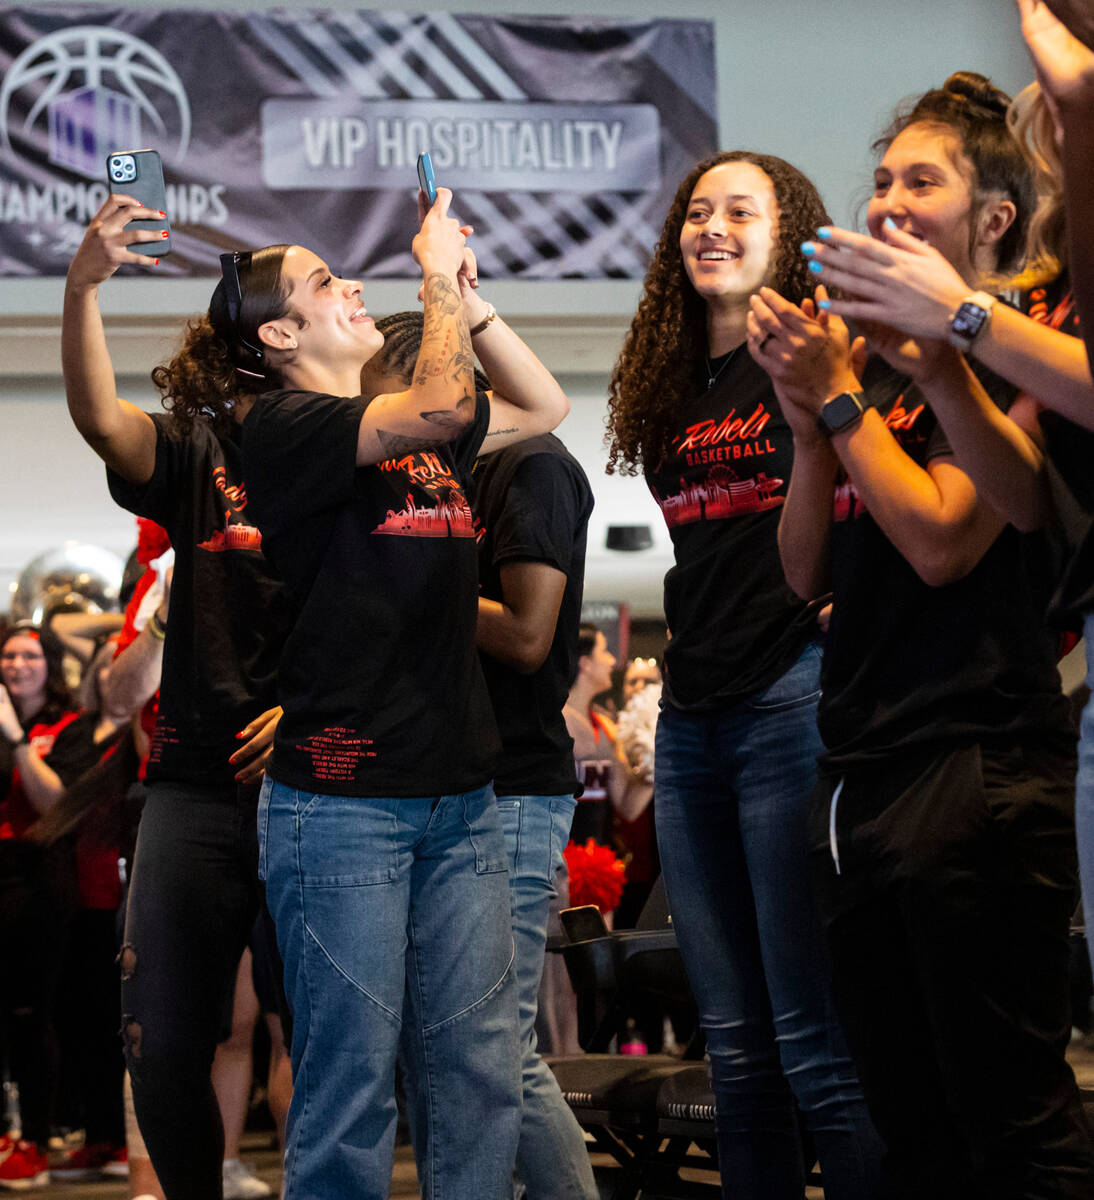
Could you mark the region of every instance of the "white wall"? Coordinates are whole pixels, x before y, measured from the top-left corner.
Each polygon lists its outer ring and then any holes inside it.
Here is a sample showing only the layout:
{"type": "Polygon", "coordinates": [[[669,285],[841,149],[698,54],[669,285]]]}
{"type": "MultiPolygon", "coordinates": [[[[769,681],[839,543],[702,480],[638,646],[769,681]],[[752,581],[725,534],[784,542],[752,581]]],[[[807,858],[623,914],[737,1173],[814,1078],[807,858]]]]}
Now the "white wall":
{"type": "MultiPolygon", "coordinates": [[[[441,0],[430,8],[469,11],[709,18],[716,24],[722,145],[751,147],[785,156],[815,178],[835,220],[850,221],[873,164],[868,147],[898,100],[939,83],[954,68],[979,69],[1013,92],[1032,77],[1012,6],[1003,0],[921,0],[915,5],[859,0],[676,0],[672,7],[650,0],[441,0]]],[[[0,289],[0,590],[36,553],[73,536],[126,554],[133,540],[133,521],[110,504],[98,462],[68,425],[57,365],[60,280],[4,281],[0,289]]],[[[571,393],[574,409],[560,433],[586,467],[599,498],[590,539],[587,588],[591,597],[629,600],[639,614],[658,611],[661,578],[672,556],[656,509],[641,481],[604,477],[602,441],[606,378],[636,302],[637,284],[490,284],[490,296],[533,344],[571,393]],[[656,539],[653,550],[628,556],[602,549],[605,525],[650,522],[656,539]]],[[[103,310],[114,316],[111,348],[126,365],[118,390],[150,408],[156,403],[146,375],[184,314],[205,306],[210,284],[199,282],[114,281],[103,291],[103,310]]],[[[369,307],[377,313],[408,305],[408,287],[387,283],[370,288],[369,307]]],[[[249,9],[315,7],[289,0],[251,0],[249,9]]],[[[426,5],[390,0],[370,7],[415,11],[426,5]]],[[[103,7],[164,8],[144,0],[118,0],[103,7]]],[[[190,0],[189,8],[235,8],[217,0],[190,0]]],[[[329,8],[365,8],[369,4],[342,0],[329,8]]]]}

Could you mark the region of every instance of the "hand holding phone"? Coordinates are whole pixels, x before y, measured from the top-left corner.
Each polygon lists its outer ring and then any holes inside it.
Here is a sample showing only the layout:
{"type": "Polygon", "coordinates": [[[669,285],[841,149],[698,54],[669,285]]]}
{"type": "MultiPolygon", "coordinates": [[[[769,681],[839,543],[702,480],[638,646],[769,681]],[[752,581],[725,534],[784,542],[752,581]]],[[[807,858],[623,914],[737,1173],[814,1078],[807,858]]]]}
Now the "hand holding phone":
{"type": "MultiPolygon", "coordinates": [[[[166,194],[161,157],[157,151],[148,149],[133,151],[115,151],[107,157],[107,176],[111,192],[122,192],[137,200],[147,209],[166,212],[166,194]]],[[[139,230],[167,230],[168,237],[152,242],[136,242],[128,244],[127,249],[138,254],[158,258],[167,255],[171,250],[170,228],[165,219],[155,220],[133,220],[126,225],[126,229],[139,230]]]]}
{"type": "Polygon", "coordinates": [[[434,204],[437,197],[436,182],[430,154],[426,152],[419,155],[417,162],[417,171],[420,190],[426,197],[430,206],[434,204]]]}

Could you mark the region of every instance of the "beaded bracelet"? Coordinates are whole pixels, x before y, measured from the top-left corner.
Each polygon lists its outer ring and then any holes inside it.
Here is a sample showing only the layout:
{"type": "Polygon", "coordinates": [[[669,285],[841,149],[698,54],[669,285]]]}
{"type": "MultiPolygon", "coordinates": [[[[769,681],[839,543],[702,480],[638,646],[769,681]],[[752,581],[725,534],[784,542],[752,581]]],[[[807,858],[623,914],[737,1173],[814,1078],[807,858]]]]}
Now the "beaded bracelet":
{"type": "Polygon", "coordinates": [[[488,308],[486,316],[478,323],[474,327],[469,330],[469,335],[473,337],[482,332],[491,324],[498,315],[495,307],[492,303],[488,303],[488,308]]]}

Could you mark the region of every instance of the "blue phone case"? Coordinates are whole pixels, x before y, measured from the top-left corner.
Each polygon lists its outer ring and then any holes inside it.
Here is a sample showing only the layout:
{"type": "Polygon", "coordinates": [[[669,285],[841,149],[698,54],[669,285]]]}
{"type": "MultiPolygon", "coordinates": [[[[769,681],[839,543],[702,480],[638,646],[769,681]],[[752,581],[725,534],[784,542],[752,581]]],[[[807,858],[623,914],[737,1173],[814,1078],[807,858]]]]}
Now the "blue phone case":
{"type": "Polygon", "coordinates": [[[417,170],[420,189],[427,197],[431,206],[435,202],[437,195],[435,177],[430,156],[428,152],[420,155],[417,162],[417,170]]]}

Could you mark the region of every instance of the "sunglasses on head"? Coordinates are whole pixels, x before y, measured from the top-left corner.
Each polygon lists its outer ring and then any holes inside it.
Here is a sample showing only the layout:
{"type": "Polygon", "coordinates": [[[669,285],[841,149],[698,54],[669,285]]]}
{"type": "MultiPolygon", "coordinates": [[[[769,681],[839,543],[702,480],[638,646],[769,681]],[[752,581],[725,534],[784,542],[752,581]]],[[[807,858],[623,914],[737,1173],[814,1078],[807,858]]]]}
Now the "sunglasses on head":
{"type": "MultiPolygon", "coordinates": [[[[220,256],[220,266],[225,298],[228,314],[237,342],[259,362],[264,362],[264,352],[243,337],[238,328],[243,302],[239,271],[239,265],[244,259],[244,252],[224,252],[220,256]]],[[[265,378],[264,374],[236,366],[237,371],[257,378],[265,378]]]]}

